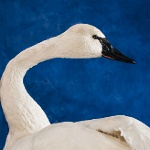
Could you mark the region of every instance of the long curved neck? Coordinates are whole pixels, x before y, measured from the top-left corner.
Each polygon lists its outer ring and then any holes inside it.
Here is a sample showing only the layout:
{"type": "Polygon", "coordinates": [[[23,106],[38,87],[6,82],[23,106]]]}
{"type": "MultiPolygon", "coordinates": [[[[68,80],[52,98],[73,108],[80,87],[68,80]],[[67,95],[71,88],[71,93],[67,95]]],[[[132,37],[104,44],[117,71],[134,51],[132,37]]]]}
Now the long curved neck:
{"type": "Polygon", "coordinates": [[[38,131],[42,129],[50,124],[46,115],[41,108],[32,98],[27,92],[25,88],[23,83],[23,79],[28,69],[31,68],[40,62],[47,60],[47,59],[59,57],[59,50],[57,51],[56,49],[55,38],[54,38],[42,42],[38,44],[23,51],[19,54],[13,59],[9,62],[4,72],[1,82],[1,102],[5,116],[9,126],[9,136],[11,136],[14,138],[18,139],[22,137],[38,131]]]}

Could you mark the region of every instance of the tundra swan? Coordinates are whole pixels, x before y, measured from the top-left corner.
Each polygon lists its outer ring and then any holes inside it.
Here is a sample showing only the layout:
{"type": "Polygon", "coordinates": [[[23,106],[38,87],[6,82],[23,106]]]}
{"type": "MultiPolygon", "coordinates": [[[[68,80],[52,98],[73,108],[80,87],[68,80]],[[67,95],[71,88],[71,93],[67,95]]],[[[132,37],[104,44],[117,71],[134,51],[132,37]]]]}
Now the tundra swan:
{"type": "Polygon", "coordinates": [[[86,121],[75,123],[67,122],[55,124],[50,124],[49,120],[44,112],[41,108],[32,98],[27,92],[23,83],[23,79],[28,69],[31,68],[39,63],[52,58],[90,58],[101,57],[101,56],[128,63],[134,63],[133,60],[125,56],[112,46],[101,31],[97,29],[97,28],[87,24],[78,24],[71,27],[61,35],[44,41],[24,50],[8,63],[1,79],[1,87],[0,91],[2,107],[9,127],[9,131],[5,145],[4,150],[148,150],[150,147],[150,130],[147,126],[133,118],[122,116],[117,116],[94,120],[86,121]]]}

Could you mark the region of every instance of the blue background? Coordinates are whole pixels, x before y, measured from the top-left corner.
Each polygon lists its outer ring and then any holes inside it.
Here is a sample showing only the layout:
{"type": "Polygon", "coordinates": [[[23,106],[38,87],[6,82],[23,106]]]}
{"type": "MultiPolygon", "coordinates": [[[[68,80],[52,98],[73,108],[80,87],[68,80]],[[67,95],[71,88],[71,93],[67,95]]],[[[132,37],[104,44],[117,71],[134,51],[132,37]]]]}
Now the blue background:
{"type": "MultiPolygon", "coordinates": [[[[0,75],[1,77],[7,63],[11,59],[21,51],[28,47],[33,45],[41,41],[57,35],[63,32],[72,25],[79,23],[87,23],[95,26],[102,30],[111,43],[115,47],[128,56],[136,60],[136,64],[134,65],[113,61],[104,58],[84,60],[56,59],[42,63],[30,70],[25,77],[25,85],[28,91],[31,95],[40,105],[44,110],[52,123],[67,121],[77,121],[122,114],[134,117],[140,120],[149,126],[150,126],[150,103],[149,98],[150,90],[149,86],[150,80],[150,71],[149,67],[150,59],[150,36],[150,0],[81,0],[35,0],[29,1],[17,0],[0,0],[0,75]]],[[[1,107],[0,110],[0,149],[2,149],[6,136],[8,132],[8,128],[1,107]]]]}

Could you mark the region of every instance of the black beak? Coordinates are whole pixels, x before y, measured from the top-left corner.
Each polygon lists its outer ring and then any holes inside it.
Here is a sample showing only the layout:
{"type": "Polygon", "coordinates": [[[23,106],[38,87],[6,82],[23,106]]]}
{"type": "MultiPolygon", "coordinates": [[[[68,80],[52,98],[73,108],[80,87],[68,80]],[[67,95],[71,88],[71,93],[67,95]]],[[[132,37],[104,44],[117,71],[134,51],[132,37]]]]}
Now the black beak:
{"type": "Polygon", "coordinates": [[[135,61],[132,59],[124,55],[117,50],[118,49],[113,48],[113,47],[106,38],[99,38],[99,40],[102,45],[102,56],[107,58],[115,60],[124,62],[129,63],[135,64],[135,61]]]}

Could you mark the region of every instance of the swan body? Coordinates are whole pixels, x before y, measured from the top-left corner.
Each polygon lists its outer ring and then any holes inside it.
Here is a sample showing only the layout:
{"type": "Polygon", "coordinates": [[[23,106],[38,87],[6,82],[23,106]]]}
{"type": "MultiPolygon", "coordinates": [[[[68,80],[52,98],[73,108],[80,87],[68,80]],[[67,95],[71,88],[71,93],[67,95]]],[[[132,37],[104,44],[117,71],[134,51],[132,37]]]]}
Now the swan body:
{"type": "Polygon", "coordinates": [[[111,45],[100,30],[95,27],[85,24],[78,24],[70,28],[62,34],[56,37],[44,41],[24,50],[8,63],[2,77],[0,91],[2,107],[9,127],[9,131],[5,145],[4,150],[67,150],[101,150],[148,150],[150,146],[150,129],[142,123],[132,118],[124,116],[115,116],[102,119],[86,121],[75,123],[66,122],[51,125],[46,115],[39,105],[37,104],[27,92],[23,83],[23,79],[28,69],[43,61],[54,58],[93,58],[102,56],[113,59],[130,63],[134,63],[134,61],[122,54],[111,45]]]}

